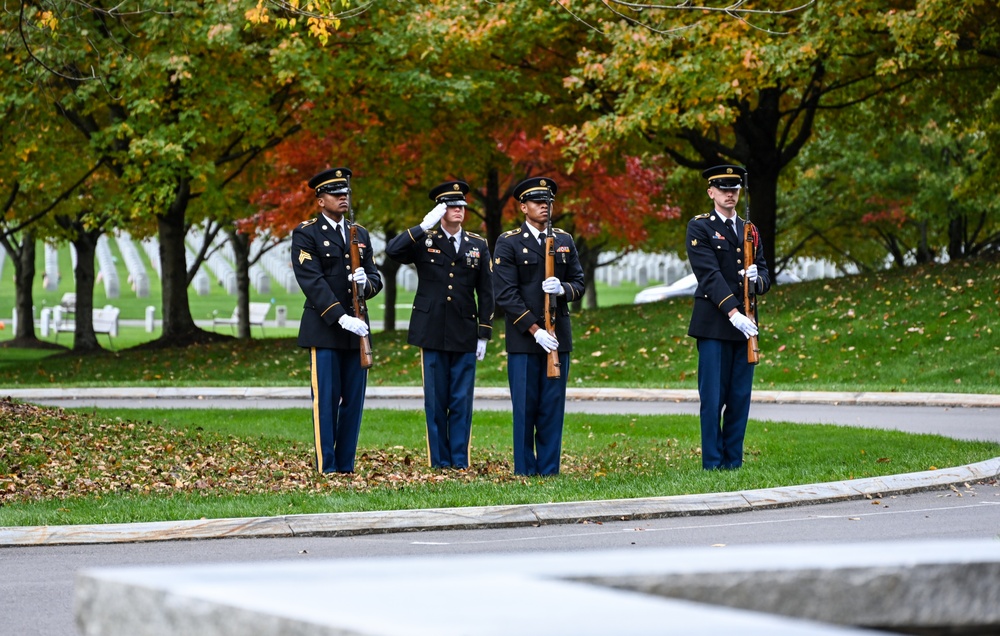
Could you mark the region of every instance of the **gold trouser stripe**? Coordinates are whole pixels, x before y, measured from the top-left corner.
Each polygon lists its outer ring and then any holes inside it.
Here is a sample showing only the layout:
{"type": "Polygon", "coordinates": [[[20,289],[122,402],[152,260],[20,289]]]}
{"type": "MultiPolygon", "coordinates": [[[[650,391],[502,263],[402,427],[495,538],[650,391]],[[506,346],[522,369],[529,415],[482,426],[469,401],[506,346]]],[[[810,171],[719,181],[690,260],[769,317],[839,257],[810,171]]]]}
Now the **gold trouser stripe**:
{"type": "MultiPolygon", "coordinates": [[[[429,427],[431,423],[429,419],[429,413],[426,412],[426,405],[425,408],[425,439],[427,451],[427,458],[429,468],[432,464],[431,459],[431,454],[429,434],[429,427]]],[[[421,347],[420,352],[421,359],[420,360],[421,378],[422,386],[426,401],[426,385],[424,371],[424,349],[421,347]]]]}
{"type": "Polygon", "coordinates": [[[720,302],[717,306],[717,307],[721,309],[722,304],[724,303],[730,298],[734,297],[734,295],[732,294],[730,294],[720,302]]]}
{"type": "Polygon", "coordinates": [[[317,464],[317,469],[322,473],[323,467],[323,460],[320,430],[319,399],[316,352],[316,347],[310,348],[311,364],[312,409],[314,428],[314,440],[317,464]]]}

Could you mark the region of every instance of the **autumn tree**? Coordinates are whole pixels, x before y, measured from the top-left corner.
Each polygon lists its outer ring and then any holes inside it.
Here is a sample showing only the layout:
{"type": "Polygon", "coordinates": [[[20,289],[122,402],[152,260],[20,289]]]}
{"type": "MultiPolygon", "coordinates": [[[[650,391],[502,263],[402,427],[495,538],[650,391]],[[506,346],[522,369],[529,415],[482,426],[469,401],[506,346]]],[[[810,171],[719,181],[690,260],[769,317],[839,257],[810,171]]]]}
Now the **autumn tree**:
{"type": "Polygon", "coordinates": [[[143,8],[128,13],[75,2],[48,2],[5,17],[19,22],[7,31],[24,33],[23,46],[33,62],[24,69],[29,81],[21,91],[35,90],[51,102],[59,115],[87,140],[88,160],[108,164],[127,199],[117,223],[142,228],[153,224],[159,237],[163,295],[163,344],[176,345],[208,336],[194,325],[187,297],[188,285],[200,262],[189,269],[185,260],[184,237],[191,224],[211,214],[212,206],[262,152],[298,128],[290,115],[306,101],[306,96],[321,92],[329,55],[303,33],[309,29],[278,31],[264,23],[247,28],[246,11],[257,3],[204,3],[181,0],[166,11],[143,8]]]}
{"type": "Polygon", "coordinates": [[[593,20],[613,47],[608,52],[581,50],[568,86],[577,92],[580,104],[595,113],[589,122],[569,129],[581,151],[596,140],[639,136],[656,145],[680,166],[698,171],[717,163],[742,163],[749,171],[753,219],[763,235],[767,260],[774,264],[777,235],[779,176],[813,136],[817,116],[899,88],[912,79],[916,69],[886,75],[878,64],[892,48],[887,22],[892,11],[877,3],[836,2],[819,4],[776,3],[759,12],[742,5],[726,10],[706,10],[696,16],[652,8],[641,13],[626,8],[612,18],[594,12],[593,20]]]}

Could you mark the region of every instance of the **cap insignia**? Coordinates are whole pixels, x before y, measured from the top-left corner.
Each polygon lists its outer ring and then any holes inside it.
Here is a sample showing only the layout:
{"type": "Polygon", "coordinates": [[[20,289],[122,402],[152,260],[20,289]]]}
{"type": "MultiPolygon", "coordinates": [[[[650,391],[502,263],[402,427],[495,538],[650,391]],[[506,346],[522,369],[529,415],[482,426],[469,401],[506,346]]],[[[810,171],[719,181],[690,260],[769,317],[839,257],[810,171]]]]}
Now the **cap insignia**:
{"type": "Polygon", "coordinates": [[[453,189],[456,191],[459,191],[460,189],[459,183],[458,185],[457,183],[453,185],[453,189]]]}
{"type": "Polygon", "coordinates": [[[543,186],[547,186],[547,183],[545,179],[541,179],[539,182],[539,185],[545,187],[543,186]]]}
{"type": "Polygon", "coordinates": [[[726,172],[728,173],[726,174],[733,174],[733,169],[731,168],[727,168],[726,172]]]}
{"type": "Polygon", "coordinates": [[[338,177],[342,177],[343,174],[341,170],[337,170],[335,173],[335,176],[338,177]]]}

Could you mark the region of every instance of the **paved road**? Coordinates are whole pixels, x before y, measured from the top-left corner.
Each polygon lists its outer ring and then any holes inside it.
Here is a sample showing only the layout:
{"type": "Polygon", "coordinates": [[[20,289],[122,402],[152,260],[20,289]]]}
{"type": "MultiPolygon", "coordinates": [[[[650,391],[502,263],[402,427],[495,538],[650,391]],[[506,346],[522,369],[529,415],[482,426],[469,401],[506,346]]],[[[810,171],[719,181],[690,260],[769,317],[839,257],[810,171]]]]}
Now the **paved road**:
{"type": "Polygon", "coordinates": [[[4,575],[0,582],[0,633],[29,636],[77,636],[72,613],[72,597],[75,572],[81,568],[125,565],[192,564],[438,555],[443,559],[453,555],[671,547],[739,546],[777,543],[858,542],[915,539],[1000,539],[1000,487],[995,484],[945,491],[715,516],[676,517],[656,520],[479,530],[459,530],[343,537],[314,537],[271,539],[242,539],[102,545],[0,548],[0,561],[4,575]]]}
{"type": "MultiPolygon", "coordinates": [[[[1000,539],[1000,488],[995,480],[947,490],[710,516],[689,516],[649,520],[475,530],[444,530],[345,537],[299,537],[256,539],[227,539],[121,544],[0,548],[0,618],[0,634],[77,636],[71,609],[75,573],[81,568],[97,566],[384,557],[416,555],[448,555],[570,550],[633,549],[688,546],[729,546],[774,543],[855,542],[913,539],[1000,539]]],[[[1000,440],[1000,410],[988,407],[976,408],[945,406],[862,406],[855,404],[754,404],[754,420],[822,422],[940,433],[962,438],[1000,440]]],[[[696,412],[697,404],[689,401],[642,400],[588,401],[571,402],[572,410],[620,413],[696,412]]],[[[203,400],[180,397],[177,405],[157,400],[157,405],[235,408],[226,398],[203,400]]],[[[369,406],[421,408],[412,398],[384,396],[369,401],[369,406]]],[[[279,400],[262,398],[261,403],[298,408],[297,398],[279,400]]],[[[477,400],[477,408],[507,408],[500,399],[477,400]]],[[[235,402],[242,407],[254,405],[244,398],[235,402]]]]}

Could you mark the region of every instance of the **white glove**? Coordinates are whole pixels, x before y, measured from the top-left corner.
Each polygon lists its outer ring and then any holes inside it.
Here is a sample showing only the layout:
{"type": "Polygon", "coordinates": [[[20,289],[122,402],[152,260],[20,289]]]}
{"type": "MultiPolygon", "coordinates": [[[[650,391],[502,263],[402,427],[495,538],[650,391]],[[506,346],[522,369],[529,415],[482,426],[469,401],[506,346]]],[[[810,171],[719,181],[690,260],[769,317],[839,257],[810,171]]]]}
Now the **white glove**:
{"type": "Polygon", "coordinates": [[[421,228],[426,231],[435,226],[443,217],[448,207],[443,203],[438,203],[431,211],[426,214],[420,225],[421,228]]]}
{"type": "Polygon", "coordinates": [[[755,283],[758,278],[758,273],[757,266],[754,264],[749,266],[746,270],[740,270],[738,275],[748,277],[751,282],[755,283]]]}
{"type": "Polygon", "coordinates": [[[477,343],[476,358],[479,362],[483,360],[485,356],[487,345],[487,339],[479,339],[477,343]]]}
{"type": "Polygon", "coordinates": [[[738,329],[740,330],[747,339],[758,334],[758,329],[755,323],[750,319],[738,311],[729,317],[730,322],[738,329]]]}
{"type": "Polygon", "coordinates": [[[543,349],[547,354],[558,349],[559,344],[556,338],[544,329],[539,328],[533,335],[535,340],[543,349]]]}
{"type": "Polygon", "coordinates": [[[367,336],[369,332],[368,325],[363,320],[344,314],[338,321],[341,327],[350,332],[362,337],[367,336]]]}
{"type": "Polygon", "coordinates": [[[543,281],[542,286],[543,291],[547,294],[565,295],[565,290],[560,280],[554,276],[548,278],[543,281]]]}
{"type": "Polygon", "coordinates": [[[367,275],[365,269],[362,267],[360,267],[355,270],[353,274],[348,275],[348,280],[357,283],[360,289],[363,290],[368,281],[367,275]]]}

